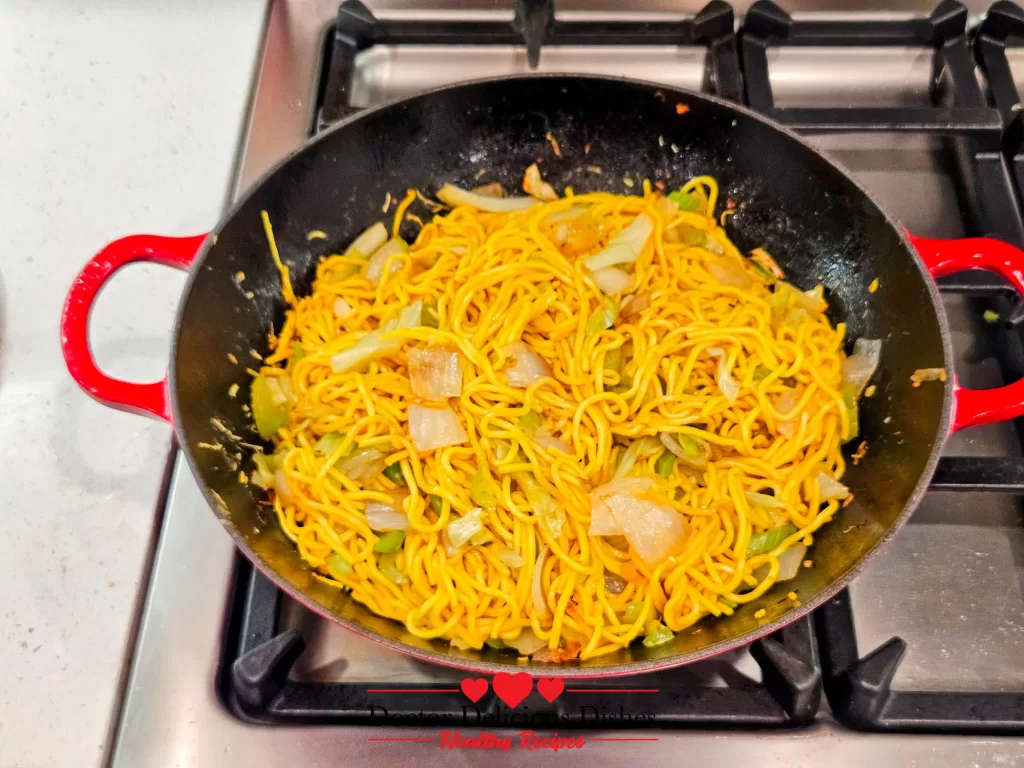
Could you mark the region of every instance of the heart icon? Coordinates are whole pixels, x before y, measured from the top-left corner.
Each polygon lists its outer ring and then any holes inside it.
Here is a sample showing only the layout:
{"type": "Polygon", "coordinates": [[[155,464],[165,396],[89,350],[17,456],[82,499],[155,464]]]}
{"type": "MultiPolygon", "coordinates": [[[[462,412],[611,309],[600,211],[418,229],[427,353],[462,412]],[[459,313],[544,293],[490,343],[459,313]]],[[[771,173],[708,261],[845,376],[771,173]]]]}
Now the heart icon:
{"type": "Polygon", "coordinates": [[[554,702],[561,694],[565,690],[564,682],[558,678],[552,678],[548,679],[542,678],[536,682],[538,692],[549,702],[554,702]]]}
{"type": "Polygon", "coordinates": [[[467,677],[461,681],[461,690],[471,701],[475,703],[487,692],[488,686],[488,681],[484,678],[471,679],[467,677]]]}
{"type": "Polygon", "coordinates": [[[522,672],[512,675],[502,672],[494,676],[492,683],[495,694],[506,704],[511,708],[515,708],[526,698],[533,688],[533,680],[528,673],[522,672]]]}

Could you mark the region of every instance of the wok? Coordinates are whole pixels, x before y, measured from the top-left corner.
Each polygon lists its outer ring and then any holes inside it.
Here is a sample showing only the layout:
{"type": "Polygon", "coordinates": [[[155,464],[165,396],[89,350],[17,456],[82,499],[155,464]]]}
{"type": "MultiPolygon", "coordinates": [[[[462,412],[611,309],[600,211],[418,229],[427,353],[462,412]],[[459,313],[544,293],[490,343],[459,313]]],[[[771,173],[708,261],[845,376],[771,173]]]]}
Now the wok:
{"type": "Polygon", "coordinates": [[[100,402],[173,422],[181,448],[209,503],[242,552],[284,591],[318,613],[383,644],[423,659],[487,673],[524,668],[511,653],[463,650],[411,636],[400,623],[377,617],[342,593],[315,580],[264,505],[261,489],[238,483],[239,470],[252,468],[228,454],[202,449],[199,443],[223,443],[228,433],[258,442],[240,405],[248,401],[250,350],[266,351],[268,330],[281,324],[285,307],[259,215],[267,210],[298,295],[309,291],[319,257],[338,251],[381,215],[382,200],[415,187],[429,194],[448,181],[471,187],[491,180],[517,190],[525,167],[542,157],[544,176],[558,189],[629,191],[622,180],[662,182],[670,189],[699,174],[713,174],[722,186],[719,205],[736,204],[726,230],[742,251],[761,246],[776,257],[790,280],[802,287],[825,284],[833,322],[847,322],[849,340],[865,337],[884,339],[876,396],[862,401],[860,430],[870,450],[843,478],[855,500],[815,536],[813,566],[725,619],[704,621],[657,649],[636,644],[613,655],[556,666],[530,663],[527,672],[576,676],[646,672],[683,664],[750,642],[809,612],[843,588],[901,527],[924,494],[947,436],[953,430],[1012,417],[1024,412],[1024,381],[989,391],[967,391],[956,384],[949,333],[933,277],[973,267],[994,270],[1024,292],[1024,252],[994,240],[933,241],[909,237],[842,168],[784,128],[748,110],[707,95],[615,78],[535,75],[455,85],[367,110],[315,137],[264,175],[206,236],[170,238],[137,235],[113,242],[88,263],[71,288],[63,314],[62,339],[67,368],[78,383],[100,402]],[[122,266],[143,259],[191,270],[177,314],[168,377],[148,385],[116,381],[98,370],[90,354],[87,336],[88,313],[101,286],[122,266]],[[915,368],[945,367],[949,380],[912,387],[915,368]],[[324,230],[328,239],[307,241],[310,230],[324,230]],[[801,596],[799,608],[784,597],[792,589],[801,596]],[[559,142],[560,157],[546,136],[559,142]],[[876,278],[882,289],[868,291],[876,278]]]}

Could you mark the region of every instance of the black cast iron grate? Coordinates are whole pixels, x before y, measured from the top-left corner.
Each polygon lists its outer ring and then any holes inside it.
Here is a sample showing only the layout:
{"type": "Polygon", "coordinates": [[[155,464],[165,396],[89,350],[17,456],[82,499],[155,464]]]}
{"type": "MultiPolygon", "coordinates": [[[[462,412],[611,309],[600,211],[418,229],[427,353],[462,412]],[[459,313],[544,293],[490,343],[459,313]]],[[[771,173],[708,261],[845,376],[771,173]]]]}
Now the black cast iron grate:
{"type": "MultiPolygon", "coordinates": [[[[762,0],[751,7],[740,32],[741,61],[748,105],[801,132],[818,133],[881,131],[930,134],[947,138],[955,157],[969,234],[994,236],[1019,246],[1024,245],[1024,226],[1003,150],[1005,122],[1017,121],[1011,105],[1018,102],[1015,88],[1011,97],[1003,79],[999,84],[1005,110],[989,108],[975,76],[967,32],[967,9],[955,0],[944,0],[928,18],[891,22],[851,21],[796,21],[770,0],[762,0]],[[928,46],[935,50],[931,87],[931,105],[917,108],[776,108],[768,72],[768,49],[773,46],[807,46],[928,46]]],[[[906,643],[896,636],[861,658],[857,647],[855,621],[846,590],[814,613],[825,692],[835,718],[849,727],[868,731],[1015,734],[1024,733],[1024,695],[1013,693],[930,692],[893,690],[891,683],[906,650],[906,643]]],[[[940,279],[940,290],[993,302],[1010,321],[993,332],[1005,380],[1019,379],[1024,372],[1022,338],[1016,326],[1018,300],[1009,285],[989,273],[971,272],[940,279]]],[[[1015,458],[942,457],[931,488],[938,491],[981,491],[1024,494],[1024,463],[1015,458]]],[[[1021,34],[1024,13],[1009,3],[999,3],[1002,40],[1006,42],[1006,18],[1014,19],[1013,34],[1021,34]]],[[[979,51],[991,53],[992,46],[979,39],[979,51]]]]}
{"type": "MultiPolygon", "coordinates": [[[[513,23],[401,21],[379,21],[357,0],[344,0],[328,42],[316,129],[351,114],[351,86],[356,54],[376,44],[526,44],[531,63],[536,63],[543,44],[700,44],[709,49],[704,89],[746,104],[802,132],[895,131],[946,136],[956,159],[970,234],[990,235],[1024,246],[1024,224],[1003,149],[1008,151],[1019,179],[1024,179],[1016,91],[997,61],[1007,40],[1024,31],[1024,14],[1009,3],[997,2],[974,44],[981,65],[990,73],[995,110],[988,106],[974,75],[966,28],[968,11],[955,0],[944,0],[927,19],[886,22],[796,21],[768,0],[752,5],[741,29],[738,56],[732,8],[714,0],[695,17],[681,22],[561,21],[555,18],[552,0],[522,0],[513,23]],[[768,47],[786,45],[847,46],[929,46],[935,48],[931,106],[912,108],[775,108],[768,72],[768,47]]],[[[906,645],[895,637],[861,658],[848,594],[844,591],[814,614],[754,644],[750,650],[762,671],[762,684],[663,690],[655,699],[616,698],[626,711],[653,710],[654,720],[615,722],[616,726],[715,728],[793,728],[812,723],[818,711],[822,683],[834,716],[848,727],[870,731],[1024,734],[1024,696],[1018,694],[896,691],[890,686],[906,645]]],[[[220,690],[232,713],[247,721],[271,724],[368,722],[372,704],[383,704],[395,715],[425,713],[439,722],[467,704],[461,692],[428,693],[436,684],[375,684],[373,688],[392,692],[368,694],[366,684],[306,682],[289,677],[306,644],[299,632],[279,629],[279,608],[284,594],[240,557],[232,615],[226,636],[220,690]]],[[[1024,345],[1019,329],[1019,302],[1007,285],[993,275],[975,272],[943,278],[940,289],[990,302],[1009,320],[992,331],[1005,379],[1024,377],[1024,345]]],[[[931,489],[1024,494],[1024,463],[1009,458],[942,457],[931,489]]],[[[542,722],[551,717],[562,727],[590,727],[564,695],[552,705],[533,708],[542,722]]]]}

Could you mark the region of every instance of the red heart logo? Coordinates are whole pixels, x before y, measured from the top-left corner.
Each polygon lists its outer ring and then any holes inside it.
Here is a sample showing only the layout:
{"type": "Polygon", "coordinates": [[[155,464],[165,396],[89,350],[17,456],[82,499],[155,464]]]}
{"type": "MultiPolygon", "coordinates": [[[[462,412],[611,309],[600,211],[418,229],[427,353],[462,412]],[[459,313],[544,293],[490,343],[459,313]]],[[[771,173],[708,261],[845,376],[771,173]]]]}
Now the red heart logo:
{"type": "Polygon", "coordinates": [[[537,690],[548,702],[552,702],[559,697],[565,688],[564,683],[561,679],[557,678],[546,679],[542,678],[537,680],[537,690]]]}
{"type": "Polygon", "coordinates": [[[494,676],[492,683],[495,694],[512,709],[518,706],[527,696],[533,688],[533,680],[528,673],[522,672],[512,675],[502,672],[494,676]]]}
{"type": "Polygon", "coordinates": [[[472,679],[467,677],[461,683],[461,690],[471,701],[475,703],[487,692],[488,686],[487,680],[483,678],[472,679]]]}

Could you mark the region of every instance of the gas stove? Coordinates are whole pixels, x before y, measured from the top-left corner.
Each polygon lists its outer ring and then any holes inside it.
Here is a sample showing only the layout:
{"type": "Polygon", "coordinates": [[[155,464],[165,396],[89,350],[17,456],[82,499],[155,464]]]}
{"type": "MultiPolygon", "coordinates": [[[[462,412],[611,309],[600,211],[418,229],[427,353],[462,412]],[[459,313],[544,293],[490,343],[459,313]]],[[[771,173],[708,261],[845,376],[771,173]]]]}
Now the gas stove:
{"type": "MultiPolygon", "coordinates": [[[[506,738],[527,729],[584,738],[585,748],[560,753],[570,764],[768,760],[789,766],[885,764],[1015,764],[1024,754],[1024,422],[958,432],[949,442],[930,491],[903,531],[852,587],[806,618],[743,650],[665,673],[572,684],[551,704],[535,693],[518,707],[505,707],[491,695],[472,703],[460,687],[464,674],[407,658],[323,620],[287,598],[235,552],[183,462],[174,469],[113,753],[118,766],[325,766],[469,762],[476,751],[448,750],[441,731],[506,738]]],[[[708,92],[746,104],[800,131],[850,170],[888,210],[918,236],[992,235],[1023,246],[1024,141],[1017,84],[1024,81],[1024,12],[1008,2],[969,8],[953,0],[934,6],[909,0],[900,13],[845,13],[770,3],[634,3],[627,12],[599,2],[531,0],[501,9],[482,3],[451,2],[432,10],[419,3],[295,0],[272,3],[246,137],[241,148],[236,195],[308,137],[362,108],[466,78],[536,71],[617,74],[708,92]]],[[[939,281],[957,352],[957,373],[964,385],[981,389],[1024,376],[1024,313],[1007,285],[988,273],[968,273],[939,281]]],[[[489,750],[486,758],[501,765],[543,758],[520,750],[517,736],[511,751],[489,750]]]]}

